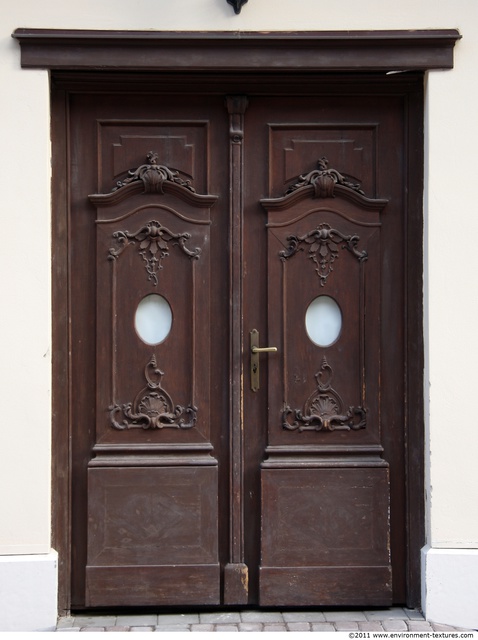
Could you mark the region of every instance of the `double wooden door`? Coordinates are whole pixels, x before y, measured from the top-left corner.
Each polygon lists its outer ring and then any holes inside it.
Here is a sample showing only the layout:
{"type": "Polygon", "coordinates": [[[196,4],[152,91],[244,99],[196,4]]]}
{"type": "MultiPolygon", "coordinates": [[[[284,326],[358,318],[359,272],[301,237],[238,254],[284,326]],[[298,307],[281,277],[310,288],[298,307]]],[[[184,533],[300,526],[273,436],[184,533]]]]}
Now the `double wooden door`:
{"type": "Polygon", "coordinates": [[[94,92],[77,90],[69,93],[69,242],[71,354],[72,496],[72,607],[260,604],[264,606],[383,605],[404,601],[406,541],[404,451],[405,357],[404,353],[407,160],[407,112],[403,95],[336,84],[333,89],[289,93],[254,82],[238,84],[237,91],[189,87],[186,82],[172,91],[160,86],[131,90],[96,86],[94,92]]]}

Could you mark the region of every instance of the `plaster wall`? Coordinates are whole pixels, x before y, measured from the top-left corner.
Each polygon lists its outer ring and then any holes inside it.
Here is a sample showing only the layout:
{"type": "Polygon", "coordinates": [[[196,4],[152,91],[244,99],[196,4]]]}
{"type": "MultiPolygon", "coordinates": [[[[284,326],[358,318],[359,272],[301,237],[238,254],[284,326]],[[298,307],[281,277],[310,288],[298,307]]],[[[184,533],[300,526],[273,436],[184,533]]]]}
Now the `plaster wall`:
{"type": "Polygon", "coordinates": [[[478,60],[478,3],[474,0],[403,0],[399,3],[385,3],[381,0],[344,0],[339,4],[302,0],[290,4],[273,0],[249,0],[238,17],[224,0],[142,0],[134,5],[128,0],[84,0],[80,3],[66,3],[62,0],[18,0],[12,3],[0,0],[3,7],[0,31],[0,137],[3,151],[0,155],[0,225],[2,244],[0,255],[1,328],[0,337],[0,405],[2,410],[0,460],[0,555],[48,554],[50,550],[50,418],[50,179],[49,80],[47,71],[21,70],[19,45],[9,36],[18,27],[45,28],[163,30],[230,30],[234,31],[458,28],[464,38],[455,46],[455,69],[427,74],[425,221],[425,306],[427,441],[427,541],[431,548],[478,549],[478,523],[475,504],[478,491],[478,468],[475,462],[478,439],[472,404],[478,384],[476,318],[478,314],[478,271],[476,267],[474,240],[478,231],[474,142],[478,141],[478,86],[475,79],[478,60]]]}

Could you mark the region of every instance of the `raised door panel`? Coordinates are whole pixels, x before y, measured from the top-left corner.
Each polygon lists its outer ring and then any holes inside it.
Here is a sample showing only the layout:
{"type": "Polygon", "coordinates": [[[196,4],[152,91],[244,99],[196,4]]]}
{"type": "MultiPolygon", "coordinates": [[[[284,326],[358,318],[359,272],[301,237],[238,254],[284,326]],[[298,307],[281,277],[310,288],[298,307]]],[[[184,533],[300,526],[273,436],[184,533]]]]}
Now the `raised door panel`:
{"type": "Polygon", "coordinates": [[[167,467],[115,468],[94,467],[88,470],[89,503],[88,562],[86,569],[86,605],[93,606],[204,604],[218,604],[220,600],[217,529],[217,467],[188,466],[171,468],[167,467]]]}
{"type": "MultiPolygon", "coordinates": [[[[159,162],[172,170],[177,171],[183,180],[193,182],[196,193],[207,193],[210,182],[209,168],[211,151],[209,147],[210,120],[174,117],[171,113],[170,117],[116,119],[100,118],[97,123],[98,151],[100,162],[98,180],[100,192],[109,191],[116,182],[121,183],[128,171],[146,163],[146,155],[148,151],[160,150],[159,162]]],[[[151,112],[158,114],[158,109],[152,108],[151,112]]]]}
{"type": "Polygon", "coordinates": [[[268,130],[270,157],[269,193],[276,196],[283,193],[291,184],[296,183],[301,175],[306,175],[317,168],[317,161],[325,156],[333,167],[340,167],[341,174],[349,176],[353,180],[360,180],[362,191],[371,195],[375,194],[376,182],[375,168],[377,135],[377,124],[373,122],[349,123],[327,122],[328,116],[318,117],[316,110],[308,114],[303,123],[269,123],[268,130]]]}
{"type": "Polygon", "coordinates": [[[170,194],[158,195],[135,194],[117,207],[101,209],[97,222],[98,263],[97,316],[97,443],[139,443],[160,444],[210,441],[209,352],[207,348],[210,323],[210,299],[209,210],[188,205],[170,194]],[[147,327],[155,322],[156,314],[165,327],[158,326],[158,334],[149,334],[147,327]],[[142,337],[141,312],[147,324],[142,337]],[[155,302],[159,313],[155,313],[155,302]]]}
{"type": "Polygon", "coordinates": [[[339,198],[308,199],[293,203],[296,196],[292,194],[281,203],[286,209],[269,209],[268,234],[268,267],[269,341],[280,346],[278,357],[271,357],[269,363],[269,446],[313,444],[371,444],[380,442],[379,386],[380,370],[380,222],[377,210],[367,210],[339,198]],[[329,344],[327,338],[314,338],[314,323],[331,321],[317,319],[311,306],[325,298],[337,309],[337,331],[329,344]],[[319,419],[321,414],[330,418],[319,419]]]}
{"type": "Polygon", "coordinates": [[[263,514],[260,581],[260,603],[264,606],[273,606],[285,601],[291,606],[339,606],[390,605],[392,580],[390,563],[388,510],[389,504],[388,468],[315,468],[310,460],[299,467],[262,469],[263,495],[263,514]]]}

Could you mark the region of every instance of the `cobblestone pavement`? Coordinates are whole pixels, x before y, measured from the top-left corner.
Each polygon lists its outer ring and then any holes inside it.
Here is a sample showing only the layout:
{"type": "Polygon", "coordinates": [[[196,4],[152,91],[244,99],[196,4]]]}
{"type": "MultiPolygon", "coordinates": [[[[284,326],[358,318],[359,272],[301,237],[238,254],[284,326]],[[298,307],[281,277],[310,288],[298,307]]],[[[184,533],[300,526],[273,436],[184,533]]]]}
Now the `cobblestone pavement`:
{"type": "MultiPolygon", "coordinates": [[[[457,628],[442,624],[426,621],[419,611],[395,607],[381,610],[345,611],[341,610],[333,611],[278,611],[254,610],[202,613],[149,614],[131,615],[75,615],[59,618],[57,628],[57,632],[110,632],[192,632],[196,631],[213,632],[268,632],[321,631],[325,632],[382,631],[438,631],[454,632],[457,628]]],[[[467,629],[457,629],[463,632],[467,629]]]]}

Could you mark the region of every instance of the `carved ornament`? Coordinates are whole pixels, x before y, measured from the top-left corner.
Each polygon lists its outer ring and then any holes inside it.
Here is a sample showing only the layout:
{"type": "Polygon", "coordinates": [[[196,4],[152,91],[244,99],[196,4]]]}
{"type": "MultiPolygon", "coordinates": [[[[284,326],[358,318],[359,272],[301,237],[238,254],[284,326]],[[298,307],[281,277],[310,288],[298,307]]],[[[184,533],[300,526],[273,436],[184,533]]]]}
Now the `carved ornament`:
{"type": "Polygon", "coordinates": [[[191,250],[186,247],[187,240],[191,237],[189,233],[185,233],[175,234],[165,227],[161,225],[158,221],[153,220],[148,223],[135,232],[131,233],[128,231],[116,231],[113,235],[119,245],[115,248],[110,248],[108,258],[111,260],[117,259],[125,249],[125,248],[131,244],[139,243],[139,253],[145,264],[145,269],[148,275],[148,280],[152,281],[155,287],[158,283],[158,272],[163,268],[162,264],[162,260],[169,255],[169,247],[168,242],[173,241],[173,246],[177,246],[188,256],[194,259],[198,259],[201,252],[201,248],[196,248],[191,250]]]}
{"type": "Polygon", "coordinates": [[[188,429],[194,426],[196,422],[197,408],[190,405],[186,407],[174,404],[170,396],[161,386],[161,380],[164,374],[157,366],[154,354],[145,367],[144,374],[147,384],[137,395],[133,402],[121,405],[115,404],[109,407],[111,427],[119,430],[132,429],[158,429],[167,428],[188,429]]]}
{"type": "Polygon", "coordinates": [[[320,369],[315,375],[318,387],[306,401],[303,410],[293,409],[288,405],[284,406],[282,417],[283,428],[292,431],[333,431],[340,430],[345,431],[362,429],[366,427],[366,408],[349,406],[344,412],[344,405],[340,396],[331,386],[333,371],[324,356],[320,369]]]}
{"type": "Polygon", "coordinates": [[[179,178],[179,172],[157,163],[158,157],[158,153],[154,151],[150,151],[147,155],[148,163],[142,165],[135,169],[128,171],[129,177],[122,181],[118,181],[116,187],[111,191],[116,191],[129,184],[135,182],[142,181],[144,186],[145,193],[163,193],[163,182],[168,181],[177,184],[195,193],[195,189],[191,186],[190,181],[185,181],[179,178]]]}
{"type": "Polygon", "coordinates": [[[322,157],[317,163],[318,169],[312,171],[305,175],[301,175],[298,182],[287,189],[286,195],[304,187],[312,185],[315,190],[315,197],[320,198],[334,197],[334,190],[336,184],[344,186],[362,195],[365,193],[360,189],[360,184],[349,181],[335,169],[328,169],[328,161],[326,157],[322,157]]]}
{"type": "Polygon", "coordinates": [[[333,270],[333,264],[339,256],[339,245],[350,252],[361,262],[367,260],[368,255],[365,250],[361,251],[357,249],[357,245],[360,239],[359,235],[344,235],[340,231],[333,229],[326,223],[321,223],[317,228],[302,236],[291,235],[286,238],[290,245],[285,249],[280,251],[279,255],[282,260],[288,259],[304,249],[302,244],[309,245],[308,256],[316,265],[316,272],[319,277],[321,286],[325,286],[328,277],[333,270]]]}

